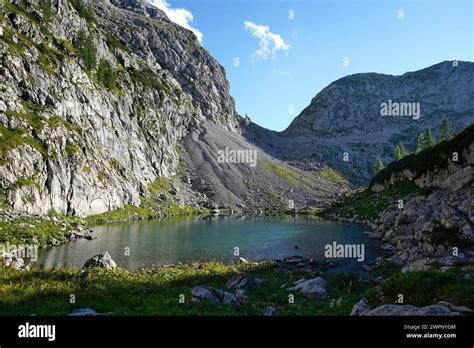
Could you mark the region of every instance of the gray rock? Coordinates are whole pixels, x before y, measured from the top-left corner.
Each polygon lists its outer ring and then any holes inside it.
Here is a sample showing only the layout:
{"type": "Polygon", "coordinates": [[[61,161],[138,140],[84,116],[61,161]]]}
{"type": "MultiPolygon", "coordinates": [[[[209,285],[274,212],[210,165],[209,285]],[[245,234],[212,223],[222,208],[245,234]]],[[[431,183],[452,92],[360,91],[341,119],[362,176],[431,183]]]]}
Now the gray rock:
{"type": "Polygon", "coordinates": [[[261,280],[260,280],[256,278],[251,275],[239,274],[238,274],[234,276],[227,282],[227,287],[230,288],[240,289],[251,290],[256,288],[260,286],[261,280]]]}
{"type": "Polygon", "coordinates": [[[247,298],[244,294],[243,290],[237,291],[235,295],[221,290],[216,288],[204,286],[198,286],[191,289],[192,298],[192,302],[197,303],[204,301],[208,301],[215,305],[220,304],[231,305],[235,305],[237,306],[247,301],[247,298]]]}
{"type": "Polygon", "coordinates": [[[263,313],[264,316],[277,316],[278,314],[276,310],[273,306],[270,306],[266,308],[263,313]]]}
{"type": "Polygon", "coordinates": [[[100,268],[115,269],[117,268],[117,265],[108,252],[108,251],[104,252],[104,253],[96,255],[91,258],[84,264],[83,269],[88,269],[98,267],[100,268]]]}
{"type": "Polygon", "coordinates": [[[241,263],[248,263],[248,260],[243,257],[239,257],[239,260],[237,260],[241,263]]]}
{"type": "Polygon", "coordinates": [[[191,293],[193,297],[193,301],[196,302],[204,301],[208,301],[214,304],[216,304],[220,303],[220,300],[212,291],[205,287],[197,286],[199,287],[196,287],[192,288],[191,293]]]}
{"type": "Polygon", "coordinates": [[[365,299],[363,299],[354,305],[350,314],[352,316],[356,316],[360,315],[364,312],[368,310],[368,301],[365,299]]]}
{"type": "Polygon", "coordinates": [[[289,291],[298,291],[302,293],[306,297],[312,299],[326,299],[328,295],[327,292],[327,284],[325,280],[321,277],[316,278],[307,280],[301,279],[295,282],[292,287],[287,289],[289,291]]]}
{"type": "Polygon", "coordinates": [[[89,308],[84,308],[86,309],[74,309],[72,313],[67,314],[67,316],[109,316],[113,314],[111,312],[105,313],[99,313],[94,310],[89,308]]]}
{"type": "Polygon", "coordinates": [[[237,298],[240,304],[247,304],[248,302],[248,298],[245,294],[245,291],[242,289],[238,289],[237,291],[236,289],[235,295],[237,298]]]}

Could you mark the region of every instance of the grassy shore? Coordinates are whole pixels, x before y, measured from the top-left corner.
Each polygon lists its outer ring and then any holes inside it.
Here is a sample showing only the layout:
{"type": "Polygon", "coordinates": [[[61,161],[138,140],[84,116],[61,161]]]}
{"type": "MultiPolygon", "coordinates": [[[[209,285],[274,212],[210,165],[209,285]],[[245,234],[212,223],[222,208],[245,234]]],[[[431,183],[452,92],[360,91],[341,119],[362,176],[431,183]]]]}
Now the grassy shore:
{"type": "Polygon", "coordinates": [[[289,303],[289,287],[298,279],[315,277],[300,271],[284,271],[269,262],[257,265],[251,263],[227,265],[217,262],[204,262],[170,267],[158,267],[131,272],[124,269],[109,270],[97,268],[85,273],[73,269],[17,271],[0,267],[0,315],[64,315],[78,308],[91,308],[99,312],[110,312],[114,315],[260,315],[269,306],[274,306],[280,315],[349,315],[354,304],[364,297],[368,299],[372,307],[385,303],[394,303],[400,293],[404,295],[405,303],[421,306],[444,300],[460,305],[474,307],[474,271],[468,271],[472,279],[465,279],[460,267],[444,272],[434,270],[408,273],[402,273],[396,268],[377,269],[372,275],[373,279],[381,274],[385,276],[384,284],[377,291],[374,281],[361,282],[358,276],[352,273],[337,273],[322,276],[328,280],[328,300],[307,299],[297,292],[294,303],[289,303]],[[247,304],[239,306],[229,305],[214,305],[204,302],[197,304],[191,302],[191,288],[195,286],[211,286],[232,292],[225,284],[237,271],[252,275],[262,280],[260,287],[251,291],[246,291],[249,300],[247,304]],[[185,304],[179,301],[181,293],[185,296],[185,304]],[[71,294],[75,296],[75,303],[70,303],[71,294]]]}
{"type": "Polygon", "coordinates": [[[0,268],[0,315],[64,315],[76,308],[92,308],[99,312],[111,312],[115,315],[260,315],[269,306],[274,306],[281,315],[343,315],[349,313],[353,305],[361,298],[363,289],[353,276],[335,275],[329,279],[329,299],[320,301],[307,299],[295,292],[295,303],[289,303],[290,292],[286,290],[295,281],[305,275],[301,273],[283,272],[271,264],[249,264],[227,265],[216,262],[206,262],[197,264],[168,267],[160,267],[132,272],[122,269],[113,270],[95,269],[81,275],[80,271],[71,269],[15,271],[11,269],[0,268]],[[227,282],[237,271],[249,273],[262,280],[260,287],[246,293],[249,299],[248,304],[239,306],[227,305],[214,305],[206,303],[195,304],[191,302],[191,288],[198,285],[212,286],[231,292],[226,286],[227,282]],[[72,304],[68,301],[73,293],[77,302],[72,304]],[[185,303],[180,303],[179,298],[182,293],[185,297],[185,303]]]}

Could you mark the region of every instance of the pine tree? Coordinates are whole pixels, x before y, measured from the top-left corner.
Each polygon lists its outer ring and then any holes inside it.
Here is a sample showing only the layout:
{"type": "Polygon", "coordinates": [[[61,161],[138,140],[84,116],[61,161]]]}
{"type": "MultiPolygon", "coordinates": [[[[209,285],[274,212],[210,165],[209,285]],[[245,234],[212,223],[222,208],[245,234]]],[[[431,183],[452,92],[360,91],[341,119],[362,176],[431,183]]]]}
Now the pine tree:
{"type": "Polygon", "coordinates": [[[407,155],[406,149],[405,148],[402,142],[399,142],[397,146],[396,145],[395,154],[395,158],[397,161],[401,159],[407,155]]]}
{"type": "Polygon", "coordinates": [[[376,174],[383,169],[384,169],[384,166],[382,161],[380,157],[377,157],[374,168],[374,174],[376,174]]]}
{"type": "Polygon", "coordinates": [[[428,148],[433,146],[437,143],[436,142],[430,128],[427,128],[424,132],[424,136],[425,148],[428,148]]]}
{"type": "Polygon", "coordinates": [[[430,128],[426,128],[424,132],[419,135],[418,140],[418,146],[416,152],[417,153],[427,149],[436,144],[435,140],[430,128]]]}
{"type": "Polygon", "coordinates": [[[440,126],[440,136],[442,141],[446,141],[450,139],[451,137],[452,128],[448,118],[446,117],[445,117],[440,126]]]}
{"type": "Polygon", "coordinates": [[[79,55],[85,64],[87,68],[91,69],[95,68],[96,64],[96,49],[95,45],[93,41],[92,35],[87,35],[82,29],[78,34],[76,41],[76,46],[79,52],[79,55]]]}

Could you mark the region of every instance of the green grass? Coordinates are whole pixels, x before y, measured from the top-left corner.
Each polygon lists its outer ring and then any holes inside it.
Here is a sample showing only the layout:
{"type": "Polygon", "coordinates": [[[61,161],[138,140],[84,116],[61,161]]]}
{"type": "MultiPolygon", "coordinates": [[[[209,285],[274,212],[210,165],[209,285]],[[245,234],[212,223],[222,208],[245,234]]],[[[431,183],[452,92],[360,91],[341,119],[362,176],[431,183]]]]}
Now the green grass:
{"type": "Polygon", "coordinates": [[[340,184],[344,182],[345,181],[343,177],[340,175],[334,170],[330,168],[324,168],[321,172],[321,176],[327,180],[328,181],[335,184],[340,184]]]}
{"type": "Polygon", "coordinates": [[[32,112],[19,113],[14,111],[8,110],[6,113],[7,117],[11,118],[24,120],[29,126],[36,130],[40,130],[44,127],[47,122],[45,117],[32,112]]]}
{"type": "Polygon", "coordinates": [[[8,161],[8,152],[13,149],[22,145],[26,144],[37,150],[39,152],[45,157],[48,157],[47,149],[43,143],[37,139],[33,138],[26,129],[22,127],[12,128],[7,128],[0,124],[0,152],[1,156],[4,161],[8,161]]]}
{"type": "Polygon", "coordinates": [[[7,12],[11,12],[24,17],[25,18],[31,21],[39,24],[41,19],[39,17],[28,12],[24,9],[13,4],[10,1],[6,0],[4,2],[5,10],[6,8],[7,12]]]}
{"type": "Polygon", "coordinates": [[[115,315],[260,315],[267,306],[274,306],[281,315],[347,315],[363,294],[354,282],[352,286],[345,279],[341,281],[341,276],[334,280],[330,279],[329,298],[325,300],[309,300],[295,292],[295,303],[289,304],[287,287],[305,274],[280,272],[270,264],[254,265],[249,264],[229,265],[211,261],[197,264],[188,264],[167,268],[152,268],[132,272],[122,269],[113,270],[95,269],[81,276],[79,271],[69,269],[17,271],[0,268],[0,315],[64,315],[76,308],[92,308],[100,312],[111,312],[115,315]],[[249,298],[249,303],[240,307],[229,305],[214,305],[205,302],[198,304],[191,303],[191,287],[201,285],[211,286],[234,292],[226,288],[225,283],[235,274],[235,270],[252,274],[262,280],[261,287],[245,293],[249,298]],[[76,296],[76,304],[70,304],[69,298],[72,293],[76,296]],[[179,303],[179,297],[183,293],[185,297],[185,304],[179,303]],[[331,304],[333,298],[337,300],[337,304],[331,304]]]}
{"type": "Polygon", "coordinates": [[[101,170],[98,174],[98,177],[97,177],[99,181],[101,181],[103,183],[107,182],[106,181],[106,176],[104,172],[102,171],[101,170]]]}
{"type": "Polygon", "coordinates": [[[28,186],[33,186],[37,189],[38,193],[41,190],[39,184],[34,181],[33,179],[27,178],[22,178],[18,180],[13,184],[9,187],[9,190],[14,191],[23,187],[28,186]]]}
{"type": "Polygon", "coordinates": [[[156,216],[154,213],[146,209],[142,208],[132,205],[126,205],[124,208],[118,209],[101,214],[90,216],[85,219],[89,225],[96,225],[114,222],[122,222],[139,219],[140,218],[152,218],[156,216]]]}
{"type": "Polygon", "coordinates": [[[7,193],[5,189],[1,189],[0,187],[0,208],[3,209],[8,209],[9,207],[7,203],[7,193]]]}
{"type": "Polygon", "coordinates": [[[161,81],[161,77],[156,73],[147,67],[143,67],[141,71],[133,68],[129,68],[128,72],[133,82],[142,84],[145,88],[150,89],[156,89],[165,91],[168,95],[172,95],[171,90],[161,81]]]}
{"type": "Polygon", "coordinates": [[[325,210],[323,214],[337,214],[342,217],[349,218],[356,217],[364,219],[372,218],[376,217],[386,209],[391,206],[395,206],[398,200],[411,194],[423,194],[429,192],[429,190],[420,188],[413,183],[405,183],[390,187],[380,192],[375,192],[369,189],[355,191],[350,195],[335,203],[325,210]]]}
{"type": "Polygon", "coordinates": [[[0,221],[0,243],[8,242],[11,244],[34,244],[44,248],[52,237],[60,241],[64,241],[64,235],[74,227],[68,226],[64,227],[61,222],[57,222],[46,220],[40,220],[35,218],[25,217],[15,219],[11,222],[0,221]]]}
{"type": "Polygon", "coordinates": [[[161,193],[168,192],[173,189],[166,179],[160,177],[156,179],[153,183],[149,184],[148,187],[153,196],[161,193]]]}
{"type": "Polygon", "coordinates": [[[79,153],[81,151],[79,147],[77,145],[71,144],[66,144],[65,149],[67,156],[70,157],[74,155],[75,154],[79,153]]]}
{"type": "Polygon", "coordinates": [[[302,183],[301,182],[296,174],[292,171],[283,166],[278,165],[264,159],[259,159],[258,162],[258,166],[262,169],[270,173],[272,173],[278,176],[286,181],[291,184],[295,185],[299,185],[302,183]]]}
{"type": "Polygon", "coordinates": [[[368,290],[366,295],[370,305],[375,306],[387,303],[395,303],[399,294],[403,295],[405,304],[411,304],[417,306],[423,306],[430,305],[442,300],[451,302],[458,305],[462,305],[474,308],[474,271],[470,271],[471,279],[463,279],[463,273],[458,267],[444,272],[436,270],[430,270],[415,272],[395,272],[388,276],[385,281],[381,286],[384,298],[373,289],[368,290]]]}

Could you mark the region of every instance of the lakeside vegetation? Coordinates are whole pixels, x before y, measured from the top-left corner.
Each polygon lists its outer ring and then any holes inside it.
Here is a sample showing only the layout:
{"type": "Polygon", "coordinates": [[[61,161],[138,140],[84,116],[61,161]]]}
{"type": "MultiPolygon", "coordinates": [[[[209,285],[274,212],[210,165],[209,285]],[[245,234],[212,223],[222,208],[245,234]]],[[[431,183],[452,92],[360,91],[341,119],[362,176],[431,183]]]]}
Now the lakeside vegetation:
{"type": "Polygon", "coordinates": [[[401,272],[399,267],[386,265],[378,268],[372,273],[372,277],[383,276],[385,280],[379,288],[373,287],[367,289],[365,295],[370,306],[373,307],[388,303],[396,303],[399,297],[399,294],[403,294],[404,304],[409,304],[417,306],[425,306],[433,304],[439,301],[447,301],[455,305],[460,305],[474,308],[474,267],[467,269],[462,264],[445,271],[432,269],[413,272],[401,272]],[[464,277],[466,273],[469,277],[464,277]]]}
{"type": "MultiPolygon", "coordinates": [[[[474,140],[474,125],[470,125],[452,138],[445,134],[448,131],[444,131],[441,141],[437,144],[430,143],[429,145],[421,146],[416,153],[409,154],[404,156],[400,159],[390,163],[376,173],[369,186],[370,188],[375,184],[382,184],[390,179],[392,174],[406,170],[416,174],[413,180],[430,171],[446,168],[453,163],[462,166],[466,164],[466,160],[462,154],[474,140]]],[[[450,127],[445,125],[443,121],[443,127],[450,127]]]]}
{"type": "Polygon", "coordinates": [[[99,312],[110,312],[114,315],[260,315],[269,306],[274,306],[280,315],[346,315],[363,294],[363,289],[356,276],[339,274],[329,278],[329,298],[325,300],[312,300],[304,298],[301,294],[295,293],[295,303],[289,303],[289,290],[285,290],[295,281],[304,276],[304,272],[283,272],[270,263],[255,265],[250,263],[231,265],[227,265],[217,262],[206,262],[168,267],[160,267],[132,272],[122,269],[111,270],[95,268],[83,274],[74,269],[16,271],[0,267],[0,315],[31,315],[64,315],[76,308],[92,308],[99,312]],[[251,274],[263,281],[259,288],[244,293],[248,298],[248,304],[238,306],[232,305],[215,305],[205,302],[195,304],[191,302],[191,287],[206,285],[233,292],[226,288],[226,283],[237,271],[251,274]],[[71,294],[75,295],[75,304],[69,301],[71,294]],[[181,293],[185,298],[185,304],[179,301],[181,293]]]}
{"type": "Polygon", "coordinates": [[[335,273],[323,276],[328,280],[328,298],[324,300],[307,299],[296,291],[294,304],[288,301],[290,292],[286,289],[295,281],[309,275],[302,271],[283,271],[271,263],[257,265],[250,263],[227,265],[213,261],[199,263],[144,269],[132,272],[120,268],[115,270],[95,268],[83,273],[75,269],[41,270],[35,269],[18,271],[0,266],[0,315],[64,315],[78,308],[91,308],[100,313],[110,313],[114,315],[261,315],[268,306],[275,307],[279,315],[349,315],[354,304],[366,297],[371,307],[387,303],[394,303],[400,293],[404,295],[404,304],[423,306],[444,300],[454,304],[474,307],[474,270],[467,271],[472,278],[464,278],[460,266],[444,272],[433,270],[402,273],[399,268],[385,266],[375,270],[370,281],[363,281],[354,273],[335,273]],[[240,305],[216,305],[206,302],[196,304],[191,301],[191,289],[195,286],[210,286],[227,291],[226,284],[236,271],[255,276],[262,281],[260,287],[245,292],[249,303],[240,305]],[[382,274],[386,281],[377,289],[373,278],[382,274]],[[75,303],[69,302],[72,294],[75,298],[75,303]],[[184,303],[180,302],[180,295],[184,295],[184,303]]]}
{"type": "Polygon", "coordinates": [[[401,183],[401,184],[389,187],[380,192],[376,192],[369,189],[360,189],[352,192],[323,211],[321,215],[325,216],[335,214],[341,217],[346,218],[369,219],[377,217],[381,213],[390,206],[397,204],[398,200],[413,194],[426,194],[430,192],[430,189],[422,188],[418,187],[415,183],[401,183]]]}

